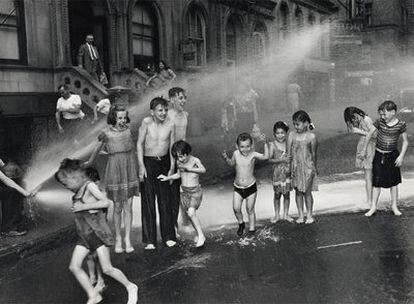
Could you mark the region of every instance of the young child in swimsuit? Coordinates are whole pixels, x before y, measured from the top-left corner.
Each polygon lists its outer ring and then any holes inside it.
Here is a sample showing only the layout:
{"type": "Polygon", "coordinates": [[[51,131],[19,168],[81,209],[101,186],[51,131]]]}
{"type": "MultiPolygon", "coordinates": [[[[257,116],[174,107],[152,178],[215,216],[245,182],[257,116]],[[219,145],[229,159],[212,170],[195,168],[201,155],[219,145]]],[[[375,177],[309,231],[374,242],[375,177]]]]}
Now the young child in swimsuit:
{"type": "Polygon", "coordinates": [[[206,238],[201,228],[200,222],[196,214],[196,211],[200,206],[202,199],[202,190],[199,181],[199,174],[203,174],[207,171],[199,159],[191,155],[191,145],[181,139],[172,145],[172,155],[177,160],[178,170],[175,174],[167,176],[161,174],[157,177],[162,181],[167,181],[181,178],[181,206],[186,212],[189,217],[194,228],[197,232],[197,236],[195,240],[197,248],[203,246],[206,238]]]}
{"type": "MultiPolygon", "coordinates": [[[[231,158],[229,158],[226,151],[223,152],[223,156],[229,166],[235,167],[235,172],[236,174],[234,182],[233,203],[233,210],[239,225],[237,232],[239,236],[243,235],[245,227],[241,207],[244,200],[246,201],[246,209],[249,219],[249,234],[255,234],[255,224],[256,220],[255,207],[257,192],[256,180],[254,176],[254,168],[256,160],[267,160],[269,157],[269,149],[267,144],[264,145],[264,154],[253,151],[253,140],[250,134],[246,133],[243,133],[238,135],[236,143],[237,149],[233,154],[231,158]]],[[[264,142],[266,139],[263,135],[261,139],[264,142]]]]}

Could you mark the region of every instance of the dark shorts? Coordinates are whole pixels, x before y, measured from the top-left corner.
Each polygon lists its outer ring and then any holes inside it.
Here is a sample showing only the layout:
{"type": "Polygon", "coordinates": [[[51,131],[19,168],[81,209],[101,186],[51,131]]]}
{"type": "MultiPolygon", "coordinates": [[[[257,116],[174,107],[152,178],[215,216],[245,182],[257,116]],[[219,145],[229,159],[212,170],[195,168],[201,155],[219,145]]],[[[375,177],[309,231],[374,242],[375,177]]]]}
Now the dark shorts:
{"type": "Polygon", "coordinates": [[[247,188],[241,188],[234,185],[234,192],[238,193],[243,199],[245,199],[249,197],[251,195],[257,192],[257,185],[255,182],[253,185],[247,188]]]}
{"type": "Polygon", "coordinates": [[[400,168],[395,166],[395,161],[399,155],[399,151],[396,150],[388,153],[382,153],[376,150],[373,161],[373,186],[379,188],[390,188],[398,185],[401,181],[401,175],[400,168]]]}
{"type": "Polygon", "coordinates": [[[85,236],[84,235],[85,239],[81,237],[80,236],[76,244],[86,248],[89,249],[90,252],[94,252],[95,251],[100,247],[106,244],[94,233],[91,233],[85,236]]]}

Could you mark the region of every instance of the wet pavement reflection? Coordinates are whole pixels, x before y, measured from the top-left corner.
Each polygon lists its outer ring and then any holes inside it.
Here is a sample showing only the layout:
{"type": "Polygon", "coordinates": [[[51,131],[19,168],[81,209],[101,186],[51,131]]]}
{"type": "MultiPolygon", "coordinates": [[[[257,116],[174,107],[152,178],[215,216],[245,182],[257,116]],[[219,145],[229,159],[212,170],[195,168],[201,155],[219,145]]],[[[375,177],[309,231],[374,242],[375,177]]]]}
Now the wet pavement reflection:
{"type": "MultiPolygon", "coordinates": [[[[234,226],[225,226],[220,229],[208,232],[208,241],[203,249],[194,249],[191,240],[182,241],[176,248],[161,248],[149,252],[141,249],[131,255],[114,255],[114,265],[124,270],[128,277],[140,286],[139,303],[410,303],[414,302],[413,283],[414,248],[412,244],[414,217],[414,208],[405,208],[403,216],[399,218],[381,211],[369,220],[360,213],[320,216],[317,223],[310,225],[298,225],[285,222],[271,224],[263,222],[254,237],[236,238],[234,226]]],[[[72,248],[72,244],[20,261],[17,265],[1,265],[0,303],[82,303],[86,301],[83,292],[67,269],[72,248]]],[[[109,287],[104,293],[104,303],[126,303],[123,287],[106,277],[109,287]]]]}

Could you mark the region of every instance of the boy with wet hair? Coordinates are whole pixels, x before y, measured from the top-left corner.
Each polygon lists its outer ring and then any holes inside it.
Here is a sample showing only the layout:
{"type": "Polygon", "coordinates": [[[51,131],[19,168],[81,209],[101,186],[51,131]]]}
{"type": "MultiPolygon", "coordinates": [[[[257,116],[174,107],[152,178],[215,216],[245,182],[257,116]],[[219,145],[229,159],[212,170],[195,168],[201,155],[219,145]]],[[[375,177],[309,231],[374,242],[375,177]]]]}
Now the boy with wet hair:
{"type": "MultiPolygon", "coordinates": [[[[253,140],[250,134],[246,133],[242,133],[238,135],[236,143],[237,149],[233,154],[231,158],[229,158],[226,151],[223,152],[223,156],[229,166],[235,167],[235,172],[236,174],[234,182],[233,203],[233,210],[239,225],[237,232],[237,235],[241,236],[244,232],[245,226],[241,209],[243,200],[246,200],[246,209],[249,219],[249,234],[253,235],[255,232],[255,224],[256,220],[255,209],[255,205],[257,193],[257,189],[256,180],[254,174],[254,168],[256,160],[269,160],[269,150],[267,142],[264,145],[264,154],[253,151],[253,140]]],[[[261,141],[266,141],[266,138],[261,137],[261,141]]]]}
{"type": "Polygon", "coordinates": [[[139,177],[142,182],[141,188],[142,214],[142,226],[143,242],[147,244],[145,249],[155,249],[156,241],[156,222],[155,199],[157,196],[157,201],[160,219],[160,224],[162,240],[169,247],[176,245],[176,240],[171,209],[171,202],[170,198],[171,194],[170,186],[156,178],[162,174],[169,176],[174,172],[174,161],[170,152],[175,139],[174,125],[172,120],[168,119],[168,101],[162,97],[156,97],[150,101],[150,110],[151,116],[144,118],[140,127],[138,137],[137,146],[139,169],[139,177]]]}
{"type": "Polygon", "coordinates": [[[373,161],[373,189],[372,204],[370,210],[364,215],[368,217],[372,216],[377,211],[377,205],[381,190],[381,188],[389,188],[391,195],[391,205],[393,213],[398,217],[402,214],[397,206],[398,194],[398,184],[401,183],[401,175],[400,168],[403,162],[404,157],[408,147],[408,138],[406,130],[406,123],[400,120],[396,117],[397,107],[395,103],[390,100],[386,100],[379,106],[378,110],[380,118],[374,124],[371,128],[366,137],[364,148],[362,152],[365,157],[367,148],[369,142],[375,131],[377,131],[376,149],[373,161]],[[401,154],[398,150],[399,137],[402,137],[402,143],[401,154]]]}
{"type": "Polygon", "coordinates": [[[181,206],[186,212],[190,219],[193,226],[197,233],[196,241],[196,247],[200,247],[204,245],[205,239],[204,233],[203,233],[200,222],[196,214],[196,211],[200,206],[202,198],[202,190],[199,181],[199,175],[207,171],[199,159],[191,155],[190,154],[192,150],[190,144],[182,140],[178,140],[172,147],[172,154],[177,161],[178,169],[177,173],[169,176],[161,175],[157,177],[162,181],[176,180],[181,178],[181,206]]]}

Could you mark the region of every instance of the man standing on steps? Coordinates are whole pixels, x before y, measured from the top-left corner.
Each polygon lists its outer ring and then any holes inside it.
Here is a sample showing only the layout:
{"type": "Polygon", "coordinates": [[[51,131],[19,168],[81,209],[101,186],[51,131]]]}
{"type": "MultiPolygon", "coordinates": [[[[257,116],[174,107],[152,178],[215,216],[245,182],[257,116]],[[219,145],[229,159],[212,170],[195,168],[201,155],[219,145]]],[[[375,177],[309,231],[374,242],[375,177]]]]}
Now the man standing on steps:
{"type": "Polygon", "coordinates": [[[78,52],[78,66],[85,69],[95,80],[99,81],[99,77],[102,71],[102,67],[100,61],[100,57],[97,48],[93,45],[94,37],[92,34],[88,34],[85,40],[85,44],[81,45],[78,52]]]}
{"type": "MultiPolygon", "coordinates": [[[[184,111],[184,106],[186,102],[185,90],[179,87],[173,87],[168,91],[170,105],[170,109],[168,113],[169,118],[173,121],[175,130],[175,140],[186,140],[186,134],[188,122],[188,112],[184,111]]],[[[181,179],[172,181],[171,187],[171,206],[172,216],[174,224],[176,231],[176,235],[178,228],[178,218],[180,206],[180,191],[181,179]]],[[[187,221],[185,221],[186,217],[184,215],[183,219],[185,225],[187,221]]]]}

